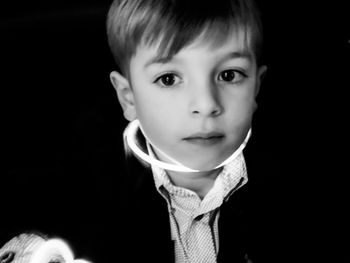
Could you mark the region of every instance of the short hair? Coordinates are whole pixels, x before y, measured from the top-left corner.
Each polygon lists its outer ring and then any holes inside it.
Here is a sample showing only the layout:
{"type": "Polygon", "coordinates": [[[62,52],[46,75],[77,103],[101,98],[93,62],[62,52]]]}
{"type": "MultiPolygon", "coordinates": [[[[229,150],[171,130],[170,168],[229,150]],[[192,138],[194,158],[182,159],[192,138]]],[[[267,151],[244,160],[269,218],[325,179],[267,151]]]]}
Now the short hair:
{"type": "Polygon", "coordinates": [[[245,44],[252,51],[257,63],[260,64],[262,45],[262,25],[259,11],[253,0],[135,0],[114,0],[109,10],[107,18],[107,34],[110,47],[117,65],[122,74],[128,75],[130,60],[135,53],[140,44],[152,45],[156,43],[159,44],[159,54],[170,58],[186,46],[192,43],[199,35],[203,34],[208,43],[216,45],[220,44],[232,34],[232,30],[238,31],[243,29],[244,34],[245,44]]]}

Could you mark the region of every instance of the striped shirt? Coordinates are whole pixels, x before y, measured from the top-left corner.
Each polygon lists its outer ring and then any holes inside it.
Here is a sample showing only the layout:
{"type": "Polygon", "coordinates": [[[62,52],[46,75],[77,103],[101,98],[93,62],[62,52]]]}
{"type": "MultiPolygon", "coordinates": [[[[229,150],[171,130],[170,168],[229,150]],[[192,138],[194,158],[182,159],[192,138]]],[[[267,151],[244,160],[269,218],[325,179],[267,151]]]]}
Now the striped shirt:
{"type": "MultiPolygon", "coordinates": [[[[202,200],[194,191],[173,185],[167,173],[162,169],[156,166],[152,165],[152,170],[156,188],[166,201],[168,206],[172,236],[175,246],[175,263],[203,263],[205,262],[212,263],[216,262],[219,249],[219,244],[218,221],[220,214],[220,207],[231,195],[236,190],[245,184],[248,180],[246,166],[243,154],[242,152],[237,158],[230,163],[224,166],[222,170],[216,178],[213,186],[202,200]]],[[[148,146],[150,155],[154,155],[148,146]]]]}

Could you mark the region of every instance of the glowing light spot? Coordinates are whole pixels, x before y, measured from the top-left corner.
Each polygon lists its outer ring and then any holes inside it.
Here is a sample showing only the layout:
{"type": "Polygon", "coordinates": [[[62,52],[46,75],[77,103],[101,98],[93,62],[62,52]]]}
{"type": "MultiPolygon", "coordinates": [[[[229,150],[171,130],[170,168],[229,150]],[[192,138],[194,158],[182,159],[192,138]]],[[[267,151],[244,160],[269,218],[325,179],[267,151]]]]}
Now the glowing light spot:
{"type": "Polygon", "coordinates": [[[73,252],[70,248],[67,243],[60,239],[50,239],[45,242],[37,249],[34,252],[29,263],[47,263],[55,259],[59,260],[63,260],[63,262],[68,263],[91,263],[88,261],[80,259],[74,260],[73,252]]]}

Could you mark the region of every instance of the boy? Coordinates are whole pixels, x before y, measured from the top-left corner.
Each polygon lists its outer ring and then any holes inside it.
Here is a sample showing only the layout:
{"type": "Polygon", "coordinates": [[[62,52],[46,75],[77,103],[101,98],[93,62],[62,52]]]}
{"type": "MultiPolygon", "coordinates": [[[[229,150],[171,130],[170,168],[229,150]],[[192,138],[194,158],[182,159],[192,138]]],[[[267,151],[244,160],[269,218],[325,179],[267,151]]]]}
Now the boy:
{"type": "MultiPolygon", "coordinates": [[[[113,175],[121,186],[117,192],[120,197],[117,205],[113,204],[113,214],[101,212],[111,204],[104,204],[98,216],[105,224],[102,228],[108,229],[107,238],[103,229],[97,242],[104,250],[106,261],[141,262],[266,262],[256,259],[256,247],[252,246],[252,237],[247,233],[248,217],[241,212],[247,207],[247,175],[246,162],[242,152],[250,136],[250,128],[262,77],[266,69],[261,63],[261,52],[262,34],[257,10],[251,0],[186,1],[178,0],[115,0],[110,9],[107,22],[109,43],[120,70],[111,73],[112,84],[115,88],[126,119],[131,122],[125,132],[125,144],[128,151],[128,171],[121,170],[119,176],[113,175]],[[106,243],[113,249],[108,249],[106,243]]],[[[1,262],[16,262],[16,255],[7,250],[1,255],[1,262]]],[[[249,178],[258,165],[254,161],[254,167],[249,166],[249,178]]]]}
{"type": "Polygon", "coordinates": [[[146,261],[158,262],[251,262],[245,229],[245,221],[242,215],[239,201],[245,193],[240,189],[247,181],[247,170],[242,151],[249,138],[253,113],[257,106],[255,101],[266,67],[261,64],[262,32],[257,9],[251,0],[192,1],[172,0],[115,0],[110,9],[107,21],[107,29],[109,44],[119,69],[110,75],[125,117],[130,123],[125,132],[126,149],[135,155],[128,156],[129,172],[121,208],[123,212],[122,226],[119,233],[128,262],[146,261]]]}

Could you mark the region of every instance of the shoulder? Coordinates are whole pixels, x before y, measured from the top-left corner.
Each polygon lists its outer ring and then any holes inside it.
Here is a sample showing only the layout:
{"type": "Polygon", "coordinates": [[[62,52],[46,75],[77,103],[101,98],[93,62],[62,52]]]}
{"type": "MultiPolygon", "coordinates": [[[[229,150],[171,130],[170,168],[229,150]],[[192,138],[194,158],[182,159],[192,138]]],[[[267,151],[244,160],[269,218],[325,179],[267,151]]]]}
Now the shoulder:
{"type": "Polygon", "coordinates": [[[281,240],[284,240],[285,226],[286,222],[284,216],[285,207],[281,206],[281,202],[286,198],[283,185],[283,175],[280,160],[271,149],[265,149],[253,143],[247,145],[244,151],[244,155],[246,162],[248,177],[248,182],[234,193],[226,204],[222,208],[223,221],[222,225],[225,226],[225,231],[231,227],[229,222],[236,222],[231,236],[226,238],[231,242],[235,235],[239,234],[242,244],[246,243],[247,253],[252,262],[280,262],[280,258],[277,254],[285,249],[284,244],[281,240]]]}

